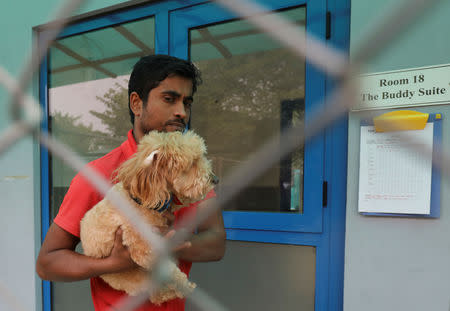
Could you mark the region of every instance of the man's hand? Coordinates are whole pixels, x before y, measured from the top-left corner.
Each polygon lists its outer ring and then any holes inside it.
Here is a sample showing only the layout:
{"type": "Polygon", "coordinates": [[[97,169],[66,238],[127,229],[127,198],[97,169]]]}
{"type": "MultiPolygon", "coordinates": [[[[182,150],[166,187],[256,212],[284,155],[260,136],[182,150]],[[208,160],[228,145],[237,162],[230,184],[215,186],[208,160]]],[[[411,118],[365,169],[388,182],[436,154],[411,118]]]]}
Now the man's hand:
{"type": "MultiPolygon", "coordinates": [[[[197,227],[197,232],[191,236],[189,240],[191,244],[191,247],[177,249],[176,256],[179,258],[187,261],[196,262],[200,262],[217,261],[223,258],[225,251],[226,233],[224,228],[224,224],[221,211],[219,209],[213,213],[197,227]]],[[[208,207],[208,204],[214,204],[215,197],[203,202],[198,205],[198,213],[203,209],[208,207]]]]}
{"type": "Polygon", "coordinates": [[[122,234],[124,233],[120,227],[116,230],[114,244],[110,255],[106,258],[109,262],[109,264],[112,270],[114,270],[110,272],[120,272],[132,269],[138,267],[138,266],[132,259],[129,251],[127,247],[123,243],[122,234]]]}
{"type": "MultiPolygon", "coordinates": [[[[175,253],[190,248],[192,245],[193,244],[189,241],[184,241],[183,243],[173,246],[171,251],[175,253]]],[[[167,243],[171,243],[171,241],[170,241],[174,236],[176,233],[177,232],[173,229],[171,229],[164,236],[167,241],[167,243]]]]}
{"type": "Polygon", "coordinates": [[[54,223],[50,227],[39,253],[36,265],[36,270],[39,276],[44,280],[57,281],[72,281],[83,280],[109,273],[113,273],[123,271],[137,266],[131,259],[128,249],[122,243],[122,230],[117,230],[111,255],[105,258],[95,258],[86,256],[75,252],[75,247],[80,242],[79,238],[66,231],[54,223]]]}
{"type": "MultiPolygon", "coordinates": [[[[167,224],[169,228],[173,227],[173,226],[175,222],[175,216],[171,211],[167,210],[163,212],[162,216],[166,219],[167,219],[167,224]]],[[[190,248],[193,244],[189,241],[185,241],[182,243],[174,246],[173,245],[171,250],[174,254],[184,249],[190,248]]],[[[171,239],[175,236],[177,230],[173,229],[169,229],[168,231],[162,233],[167,243],[171,243],[171,239]]]]}

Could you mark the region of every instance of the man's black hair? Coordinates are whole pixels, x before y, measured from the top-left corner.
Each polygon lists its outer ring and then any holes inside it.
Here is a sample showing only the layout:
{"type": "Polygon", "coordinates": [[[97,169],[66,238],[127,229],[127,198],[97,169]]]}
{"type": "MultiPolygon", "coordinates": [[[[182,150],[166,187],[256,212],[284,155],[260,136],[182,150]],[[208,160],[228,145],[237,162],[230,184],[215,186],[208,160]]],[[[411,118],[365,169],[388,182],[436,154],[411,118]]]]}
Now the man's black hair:
{"type": "Polygon", "coordinates": [[[193,93],[197,91],[197,87],[201,82],[200,71],[189,61],[166,55],[150,55],[141,58],[134,66],[130,78],[128,85],[128,105],[131,122],[134,126],[134,114],[130,106],[130,95],[132,92],[136,92],[144,104],[144,108],[147,102],[148,95],[151,90],[159,85],[161,81],[171,76],[179,76],[191,79],[193,86],[193,93]]]}

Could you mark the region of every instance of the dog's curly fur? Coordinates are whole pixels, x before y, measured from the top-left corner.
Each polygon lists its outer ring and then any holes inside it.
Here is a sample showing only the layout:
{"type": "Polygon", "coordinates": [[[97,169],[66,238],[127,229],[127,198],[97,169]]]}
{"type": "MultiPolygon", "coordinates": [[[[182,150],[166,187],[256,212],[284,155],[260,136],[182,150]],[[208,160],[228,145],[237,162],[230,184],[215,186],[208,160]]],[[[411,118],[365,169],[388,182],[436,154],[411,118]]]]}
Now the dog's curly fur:
{"type": "MultiPolygon", "coordinates": [[[[156,233],[163,233],[167,231],[169,224],[166,216],[183,206],[201,200],[213,187],[213,176],[210,162],[206,157],[206,149],[203,139],[193,132],[189,131],[183,134],[179,132],[167,133],[151,132],[143,137],[139,143],[137,153],[131,158],[120,166],[117,171],[116,184],[112,189],[122,193],[141,216],[142,220],[153,226],[156,233]],[[161,203],[170,199],[173,194],[183,205],[172,205],[168,210],[162,213],[155,210],[161,203]],[[139,205],[134,199],[139,199],[139,205]]],[[[131,257],[140,267],[126,272],[101,275],[102,279],[115,289],[124,291],[130,295],[136,295],[142,292],[155,263],[155,257],[152,249],[132,227],[126,218],[119,212],[106,197],[86,213],[80,224],[80,236],[84,253],[88,256],[101,258],[109,256],[113,247],[116,232],[119,227],[123,230],[123,244],[128,247],[131,257]]],[[[171,262],[169,267],[172,272],[172,281],[164,285],[155,293],[150,296],[150,300],[156,304],[175,298],[182,298],[195,288],[195,284],[188,280],[186,274],[179,270],[175,263],[171,262]]]]}

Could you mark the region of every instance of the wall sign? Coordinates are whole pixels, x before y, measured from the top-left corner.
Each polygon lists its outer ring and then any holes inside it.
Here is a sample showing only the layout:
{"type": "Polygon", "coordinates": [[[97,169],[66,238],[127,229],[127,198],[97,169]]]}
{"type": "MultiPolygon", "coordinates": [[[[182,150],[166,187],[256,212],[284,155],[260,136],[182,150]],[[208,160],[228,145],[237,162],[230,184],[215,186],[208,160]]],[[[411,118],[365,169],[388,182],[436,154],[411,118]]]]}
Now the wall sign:
{"type": "MultiPolygon", "coordinates": [[[[432,160],[431,157],[426,157],[408,148],[407,144],[400,132],[377,133],[372,125],[361,126],[360,172],[359,199],[359,212],[397,213],[406,214],[430,214],[432,160]]],[[[414,138],[427,143],[427,148],[431,149],[433,140],[433,123],[427,123],[424,130],[409,131],[414,138]]]]}
{"type": "Polygon", "coordinates": [[[450,103],[450,64],[442,65],[376,73],[359,76],[358,82],[360,86],[357,105],[351,111],[417,106],[442,104],[446,104],[450,103]]]}
{"type": "Polygon", "coordinates": [[[435,154],[442,138],[442,113],[431,114],[408,110],[396,110],[384,114],[375,118],[361,121],[358,210],[362,215],[375,216],[440,218],[440,171],[432,165],[432,153],[419,154],[412,147],[419,143],[422,147],[435,154]],[[394,123],[403,130],[392,130],[391,127],[394,123]]]}

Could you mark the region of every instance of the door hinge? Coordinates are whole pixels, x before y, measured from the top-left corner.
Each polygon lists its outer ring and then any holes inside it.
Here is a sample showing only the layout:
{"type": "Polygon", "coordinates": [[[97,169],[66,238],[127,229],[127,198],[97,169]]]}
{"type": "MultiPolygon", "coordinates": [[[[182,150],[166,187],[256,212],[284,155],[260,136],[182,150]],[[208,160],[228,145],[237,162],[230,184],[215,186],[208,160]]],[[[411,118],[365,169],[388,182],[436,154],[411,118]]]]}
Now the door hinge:
{"type": "Polygon", "coordinates": [[[323,181],[323,198],[322,203],[324,208],[327,207],[328,201],[328,183],[327,181],[323,181]]]}
{"type": "Polygon", "coordinates": [[[332,12],[328,11],[326,13],[326,38],[327,40],[331,38],[331,13],[332,12]]]}

